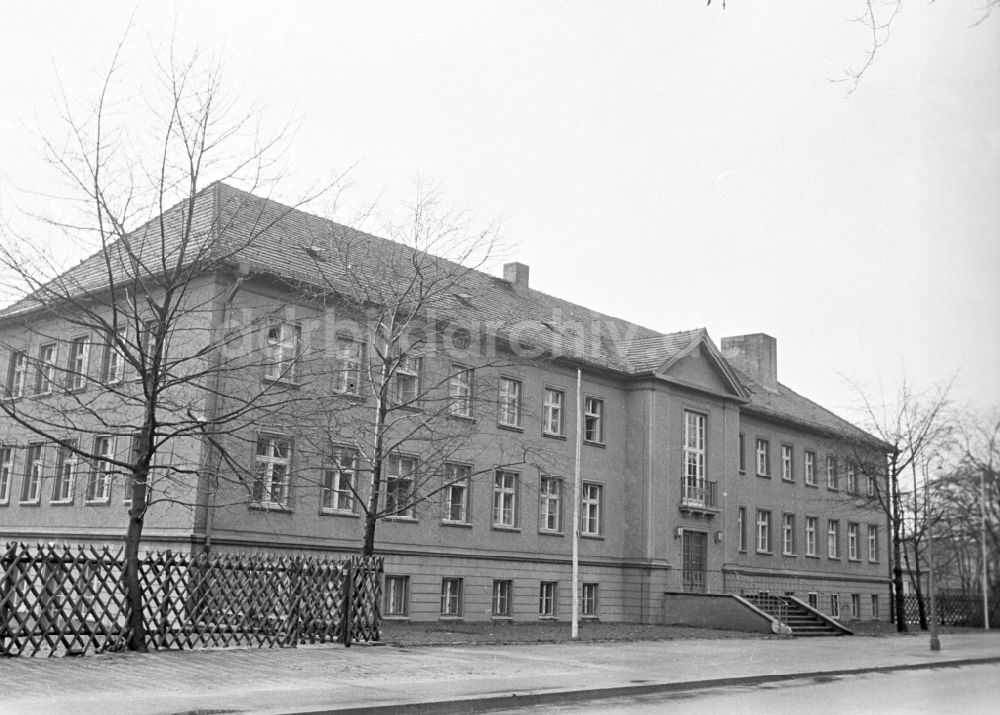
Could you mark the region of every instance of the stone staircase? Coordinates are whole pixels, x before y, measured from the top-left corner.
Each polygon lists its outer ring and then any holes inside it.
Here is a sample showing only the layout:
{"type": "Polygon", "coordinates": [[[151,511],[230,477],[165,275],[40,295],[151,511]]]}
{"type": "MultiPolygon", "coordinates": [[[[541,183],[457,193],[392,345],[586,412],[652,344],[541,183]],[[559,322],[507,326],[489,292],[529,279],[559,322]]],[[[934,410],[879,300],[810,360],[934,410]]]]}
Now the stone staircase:
{"type": "Polygon", "coordinates": [[[789,627],[794,636],[809,637],[820,636],[852,635],[849,630],[820,615],[817,611],[809,608],[795,599],[785,596],[761,593],[741,596],[758,608],[789,627]]]}

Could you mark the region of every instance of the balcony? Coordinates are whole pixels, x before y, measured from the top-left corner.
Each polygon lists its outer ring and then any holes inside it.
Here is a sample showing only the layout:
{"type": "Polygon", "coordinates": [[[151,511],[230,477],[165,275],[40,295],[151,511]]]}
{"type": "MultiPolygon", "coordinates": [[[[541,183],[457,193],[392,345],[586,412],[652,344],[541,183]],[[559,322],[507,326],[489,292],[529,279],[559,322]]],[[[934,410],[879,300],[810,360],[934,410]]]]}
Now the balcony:
{"type": "Polygon", "coordinates": [[[710,519],[720,512],[717,498],[718,490],[716,481],[694,480],[682,476],[680,510],[684,515],[704,516],[710,519]]]}

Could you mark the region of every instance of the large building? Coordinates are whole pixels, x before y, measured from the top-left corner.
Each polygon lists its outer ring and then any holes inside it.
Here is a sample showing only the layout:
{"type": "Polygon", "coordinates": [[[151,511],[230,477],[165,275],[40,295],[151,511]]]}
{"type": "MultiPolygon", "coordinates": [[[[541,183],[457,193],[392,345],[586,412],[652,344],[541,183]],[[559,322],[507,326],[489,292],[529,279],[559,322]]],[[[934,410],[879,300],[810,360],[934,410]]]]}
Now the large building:
{"type": "Polygon", "coordinates": [[[87,259],[37,294],[0,312],[0,364],[5,382],[0,421],[0,540],[120,544],[133,494],[128,470],[152,385],[143,378],[158,336],[171,360],[161,399],[142,545],[146,549],[352,553],[362,545],[378,404],[371,388],[386,365],[387,430],[394,443],[379,466],[382,490],[374,548],[386,558],[384,617],[417,619],[568,619],[574,511],[579,510],[580,609],[585,618],[656,623],[670,618],[667,593],[792,593],[829,615],[848,620],[888,617],[888,557],[886,519],[865,497],[878,489],[879,442],[778,381],[776,340],[762,333],[712,340],[704,328],[664,334],[545,295],[530,286],[528,266],[511,262],[500,277],[464,268],[216,183],[129,236],[129,246],[87,259]],[[401,344],[367,328],[407,310],[433,337],[386,362],[385,350],[401,344]],[[432,269],[440,280],[415,309],[389,288],[432,269]],[[170,265],[186,267],[179,310],[157,324],[170,265]],[[153,256],[178,256],[177,234],[186,224],[201,264],[185,257],[136,279],[153,256]],[[579,436],[581,488],[575,499],[573,484],[579,436]]]}

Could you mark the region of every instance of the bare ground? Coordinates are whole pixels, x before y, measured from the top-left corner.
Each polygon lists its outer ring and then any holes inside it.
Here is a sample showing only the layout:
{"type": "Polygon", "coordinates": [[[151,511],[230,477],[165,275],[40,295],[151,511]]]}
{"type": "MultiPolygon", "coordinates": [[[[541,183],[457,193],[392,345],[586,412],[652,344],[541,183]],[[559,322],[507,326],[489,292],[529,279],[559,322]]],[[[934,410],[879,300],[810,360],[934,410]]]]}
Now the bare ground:
{"type": "MultiPolygon", "coordinates": [[[[489,645],[502,645],[522,643],[563,643],[571,640],[571,624],[567,621],[519,622],[470,622],[458,621],[418,622],[383,620],[382,625],[382,641],[387,644],[400,646],[489,645]]],[[[695,627],[587,621],[580,623],[578,640],[591,642],[695,639],[752,639],[781,637],[768,634],[695,627]]],[[[907,633],[898,634],[893,623],[885,622],[859,622],[845,623],[856,635],[893,637],[928,635],[913,624],[907,633]]],[[[941,627],[941,634],[966,632],[970,629],[952,627],[941,627]]]]}
{"type": "MultiPolygon", "coordinates": [[[[501,645],[521,643],[563,643],[571,640],[571,624],[566,621],[536,622],[410,622],[382,621],[382,641],[394,645],[453,645],[462,644],[501,645]]],[[[580,623],[578,640],[591,642],[687,639],[741,639],[774,637],[769,635],[717,629],[627,623],[589,622],[580,623]]]]}

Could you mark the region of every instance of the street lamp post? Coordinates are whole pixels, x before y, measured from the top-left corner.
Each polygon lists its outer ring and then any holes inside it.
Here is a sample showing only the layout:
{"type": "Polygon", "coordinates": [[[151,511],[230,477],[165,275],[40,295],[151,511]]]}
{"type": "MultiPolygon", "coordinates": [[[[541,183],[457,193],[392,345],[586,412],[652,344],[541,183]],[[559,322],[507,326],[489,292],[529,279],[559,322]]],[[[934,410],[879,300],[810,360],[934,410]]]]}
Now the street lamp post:
{"type": "Polygon", "coordinates": [[[982,587],[983,609],[984,629],[989,631],[988,588],[988,573],[985,506],[986,496],[985,486],[987,470],[985,466],[981,471],[980,517],[980,530],[982,554],[982,587]]]}
{"type": "Polygon", "coordinates": [[[925,512],[928,568],[928,579],[930,595],[930,651],[937,651],[941,649],[938,633],[938,622],[936,608],[933,547],[933,540],[931,530],[931,521],[929,476],[925,470],[924,474],[925,500],[925,512]]]}

